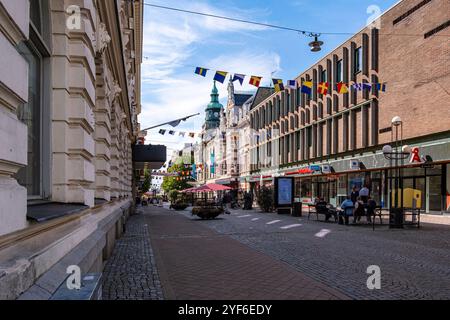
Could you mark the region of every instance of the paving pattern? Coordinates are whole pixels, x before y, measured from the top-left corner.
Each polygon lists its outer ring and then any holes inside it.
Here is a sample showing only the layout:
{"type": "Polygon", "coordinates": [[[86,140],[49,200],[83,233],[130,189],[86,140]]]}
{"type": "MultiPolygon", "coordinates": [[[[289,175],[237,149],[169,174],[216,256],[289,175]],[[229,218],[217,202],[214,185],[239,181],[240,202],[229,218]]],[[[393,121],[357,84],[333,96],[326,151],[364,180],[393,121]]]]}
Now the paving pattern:
{"type": "Polygon", "coordinates": [[[152,250],[146,218],[143,214],[132,215],[126,225],[126,231],[122,238],[118,240],[111,256],[106,265],[103,276],[103,300],[163,300],[163,294],[152,250]]]}
{"type": "Polygon", "coordinates": [[[143,209],[143,214],[132,216],[128,223],[124,237],[118,241],[114,252],[105,269],[103,295],[105,299],[215,299],[231,300],[238,299],[422,299],[450,299],[450,226],[423,224],[421,229],[392,230],[384,226],[372,231],[371,226],[345,226],[283,215],[237,210],[213,220],[199,220],[187,210],[179,212],[151,206],[143,209]],[[367,288],[367,266],[378,265],[381,270],[381,290],[371,290],[367,288]]]}
{"type": "MultiPolygon", "coordinates": [[[[333,223],[326,223],[283,215],[237,210],[230,215],[224,215],[219,219],[199,222],[220,233],[231,237],[250,247],[289,264],[305,275],[342,292],[354,299],[450,299],[450,226],[423,224],[421,229],[391,230],[384,226],[372,231],[371,226],[344,226],[333,223]],[[368,290],[366,283],[369,276],[366,272],[369,265],[378,265],[381,270],[381,290],[368,290]]],[[[181,213],[192,220],[188,211],[181,213]]]]}
{"type": "Polygon", "coordinates": [[[205,226],[204,221],[198,220],[183,216],[174,211],[160,208],[150,207],[146,213],[149,223],[150,235],[163,288],[164,295],[167,299],[198,300],[234,300],[238,299],[275,300],[321,299],[348,299],[348,297],[340,292],[310,278],[286,263],[251,248],[233,239],[227,235],[223,235],[205,226]]]}

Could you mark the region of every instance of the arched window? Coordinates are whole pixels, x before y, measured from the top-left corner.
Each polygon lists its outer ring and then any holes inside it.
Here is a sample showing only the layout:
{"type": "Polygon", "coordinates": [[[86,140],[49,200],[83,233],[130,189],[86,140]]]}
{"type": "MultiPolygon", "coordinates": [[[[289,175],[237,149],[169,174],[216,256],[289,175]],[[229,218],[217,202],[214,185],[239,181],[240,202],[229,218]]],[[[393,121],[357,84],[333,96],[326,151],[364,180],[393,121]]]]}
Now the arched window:
{"type": "Polygon", "coordinates": [[[29,39],[18,46],[18,50],[27,62],[29,66],[28,79],[28,101],[17,110],[18,119],[27,125],[28,129],[28,139],[27,152],[28,164],[18,172],[17,179],[20,184],[26,187],[29,198],[46,198],[50,193],[50,178],[49,174],[50,170],[50,105],[49,101],[50,93],[50,72],[49,67],[50,63],[49,59],[50,55],[50,13],[48,0],[30,0],[30,25],[29,39]]]}

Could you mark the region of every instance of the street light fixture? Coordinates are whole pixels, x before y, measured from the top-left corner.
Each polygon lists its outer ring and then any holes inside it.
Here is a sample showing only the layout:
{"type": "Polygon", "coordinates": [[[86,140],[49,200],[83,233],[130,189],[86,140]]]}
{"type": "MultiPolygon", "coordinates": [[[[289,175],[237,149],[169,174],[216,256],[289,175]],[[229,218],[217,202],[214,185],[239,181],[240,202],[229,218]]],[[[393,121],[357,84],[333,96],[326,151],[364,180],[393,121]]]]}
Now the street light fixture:
{"type": "Polygon", "coordinates": [[[321,47],[323,44],[323,42],[318,40],[318,34],[314,34],[314,41],[310,42],[309,45],[311,49],[312,52],[316,52],[321,51],[321,47]]]}
{"type": "Polygon", "coordinates": [[[390,228],[403,228],[404,215],[403,200],[403,188],[402,171],[403,161],[410,156],[410,147],[406,145],[402,147],[403,123],[399,116],[395,116],[391,122],[392,129],[391,142],[394,146],[386,145],[382,148],[383,156],[390,161],[390,169],[393,174],[394,172],[392,169],[394,161],[395,177],[395,193],[394,206],[392,203],[392,177],[390,180],[391,192],[389,205],[390,219],[389,224],[390,228]],[[400,203],[399,204],[399,192],[400,194],[400,203]]]}

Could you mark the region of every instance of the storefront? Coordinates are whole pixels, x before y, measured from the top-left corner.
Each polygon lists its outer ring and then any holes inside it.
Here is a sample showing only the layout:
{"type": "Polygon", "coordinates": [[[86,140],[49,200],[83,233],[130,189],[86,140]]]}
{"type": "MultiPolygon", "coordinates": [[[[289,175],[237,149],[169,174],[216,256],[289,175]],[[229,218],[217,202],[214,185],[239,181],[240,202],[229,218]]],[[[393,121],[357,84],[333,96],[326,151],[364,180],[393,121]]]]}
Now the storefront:
{"type": "MultiPolygon", "coordinates": [[[[335,205],[339,205],[350,194],[353,187],[360,189],[365,185],[370,191],[370,196],[379,204],[385,208],[389,207],[391,190],[395,189],[395,169],[371,169],[345,172],[319,173],[315,172],[304,176],[295,175],[295,196],[300,198],[302,202],[311,202],[316,198],[322,198],[329,203],[335,205]]],[[[418,193],[420,197],[417,202],[418,206],[425,212],[435,213],[450,212],[450,163],[441,163],[424,166],[423,164],[409,165],[402,167],[402,175],[403,189],[409,188],[414,190],[418,193]]],[[[293,172],[288,172],[287,175],[293,175],[293,172]]]]}

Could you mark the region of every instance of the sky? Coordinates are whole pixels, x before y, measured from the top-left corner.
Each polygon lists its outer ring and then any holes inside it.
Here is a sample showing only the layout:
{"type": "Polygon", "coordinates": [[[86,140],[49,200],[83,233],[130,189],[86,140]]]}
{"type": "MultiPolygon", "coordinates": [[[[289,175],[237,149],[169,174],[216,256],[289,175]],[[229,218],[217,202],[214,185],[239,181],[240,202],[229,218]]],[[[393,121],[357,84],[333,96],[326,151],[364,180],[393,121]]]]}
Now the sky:
{"type": "MultiPolygon", "coordinates": [[[[142,75],[142,112],[139,117],[141,128],[145,128],[196,113],[201,114],[184,122],[175,128],[165,126],[148,132],[146,143],[167,145],[169,155],[176,149],[182,148],[185,143],[194,143],[195,139],[159,134],[159,129],[193,132],[199,133],[204,122],[204,110],[209,102],[215,70],[259,76],[263,77],[261,85],[269,86],[272,72],[274,77],[286,81],[294,78],[312,65],[364,27],[374,18],[394,5],[399,0],[271,0],[267,1],[253,0],[143,0],[147,3],[212,14],[311,31],[319,33],[334,32],[351,33],[347,35],[321,35],[319,39],[325,43],[319,53],[312,53],[307,45],[313,39],[297,32],[281,30],[206,17],[146,6],[144,10],[144,33],[142,75]],[[204,78],[194,73],[195,66],[211,69],[204,78]]],[[[221,104],[226,105],[228,79],[224,84],[218,83],[221,104]]],[[[248,84],[248,76],[242,87],[235,81],[235,90],[254,92],[256,88],[248,84]]]]}

